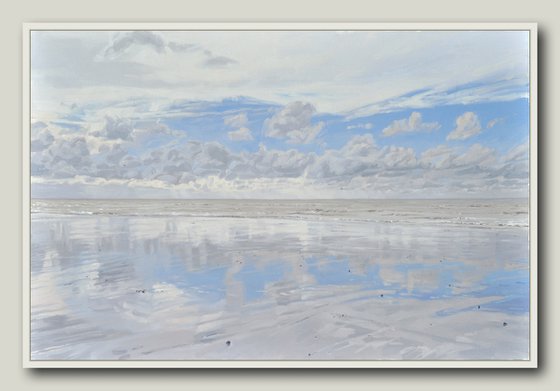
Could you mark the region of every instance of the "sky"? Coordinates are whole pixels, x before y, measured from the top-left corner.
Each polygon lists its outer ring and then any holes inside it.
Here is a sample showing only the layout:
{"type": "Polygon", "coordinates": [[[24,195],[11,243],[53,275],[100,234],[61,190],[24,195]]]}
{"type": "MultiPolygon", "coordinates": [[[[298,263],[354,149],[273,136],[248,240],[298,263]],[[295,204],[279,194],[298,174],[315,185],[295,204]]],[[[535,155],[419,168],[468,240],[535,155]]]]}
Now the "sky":
{"type": "Polygon", "coordinates": [[[31,42],[31,185],[33,198],[511,198],[528,196],[529,92],[529,34],[523,31],[32,31],[31,42]]]}

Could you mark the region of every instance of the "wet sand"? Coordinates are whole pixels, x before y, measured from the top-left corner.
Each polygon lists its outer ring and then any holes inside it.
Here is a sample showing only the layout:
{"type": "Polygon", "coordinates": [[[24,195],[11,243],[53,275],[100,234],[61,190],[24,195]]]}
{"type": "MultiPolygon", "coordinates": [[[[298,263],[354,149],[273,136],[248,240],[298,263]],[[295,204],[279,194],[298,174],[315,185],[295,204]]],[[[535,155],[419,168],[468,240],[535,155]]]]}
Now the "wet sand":
{"type": "Polygon", "coordinates": [[[145,360],[166,359],[189,360],[209,359],[412,360],[519,360],[528,358],[529,338],[529,283],[527,210],[525,201],[340,201],[176,201],[34,201],[32,208],[31,269],[31,347],[33,360],[145,360]]]}

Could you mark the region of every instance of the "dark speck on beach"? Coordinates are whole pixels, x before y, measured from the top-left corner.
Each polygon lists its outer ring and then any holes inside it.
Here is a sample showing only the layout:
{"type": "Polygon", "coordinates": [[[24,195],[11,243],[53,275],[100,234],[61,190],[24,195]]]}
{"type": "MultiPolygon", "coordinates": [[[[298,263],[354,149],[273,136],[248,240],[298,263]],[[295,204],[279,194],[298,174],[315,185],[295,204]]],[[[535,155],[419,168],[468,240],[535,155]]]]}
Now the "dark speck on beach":
{"type": "Polygon", "coordinates": [[[384,297],[384,294],[380,294],[380,297],[384,297]]]}
{"type": "Polygon", "coordinates": [[[229,346],[231,345],[231,341],[227,340],[229,341],[226,341],[226,345],[229,346]]]}
{"type": "Polygon", "coordinates": [[[507,322],[503,322],[503,326],[505,327],[509,324],[507,322]]]}

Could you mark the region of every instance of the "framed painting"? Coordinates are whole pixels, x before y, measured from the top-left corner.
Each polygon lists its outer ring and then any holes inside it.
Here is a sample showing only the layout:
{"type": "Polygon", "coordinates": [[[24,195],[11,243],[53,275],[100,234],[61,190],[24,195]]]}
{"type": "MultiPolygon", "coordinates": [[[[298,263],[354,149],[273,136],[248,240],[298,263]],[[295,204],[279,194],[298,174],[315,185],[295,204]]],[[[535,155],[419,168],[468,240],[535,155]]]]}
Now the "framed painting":
{"type": "Polygon", "coordinates": [[[537,84],[536,24],[430,24],[322,23],[58,24],[26,24],[23,29],[23,148],[24,164],[23,323],[23,366],[35,367],[537,367],[537,84]]]}

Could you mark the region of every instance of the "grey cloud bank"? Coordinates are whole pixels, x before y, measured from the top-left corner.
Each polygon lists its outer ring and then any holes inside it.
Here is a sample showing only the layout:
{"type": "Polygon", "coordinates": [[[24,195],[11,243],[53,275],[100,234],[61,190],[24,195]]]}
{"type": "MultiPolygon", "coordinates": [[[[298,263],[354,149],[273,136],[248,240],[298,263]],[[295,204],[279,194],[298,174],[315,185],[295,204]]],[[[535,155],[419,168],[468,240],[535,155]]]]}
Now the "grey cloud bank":
{"type": "MultiPolygon", "coordinates": [[[[129,121],[107,118],[104,130],[93,135],[77,135],[71,132],[61,133],[55,139],[48,127],[38,127],[32,138],[31,168],[35,190],[40,197],[42,187],[55,184],[81,186],[95,185],[101,187],[120,186],[136,188],[134,195],[141,197],[144,188],[174,190],[187,197],[200,197],[214,194],[218,197],[257,197],[268,188],[270,196],[299,197],[345,196],[349,197],[380,196],[401,196],[435,197],[446,195],[466,196],[473,194],[491,196],[526,195],[528,174],[527,145],[519,145],[503,155],[491,148],[476,144],[465,150],[440,145],[419,155],[411,148],[395,146],[377,146],[371,134],[356,135],[339,149],[328,149],[323,153],[270,149],[263,145],[255,152],[234,152],[218,142],[186,141],[182,144],[172,143],[139,153],[131,153],[140,137],[146,132],[171,132],[167,128],[156,123],[133,123],[129,121]]],[[[281,125],[277,129],[292,129],[291,121],[300,117],[287,115],[282,111],[274,117],[273,126],[281,125]]],[[[233,125],[246,124],[246,118],[239,116],[225,120],[233,125]]],[[[310,119],[304,115],[301,123],[308,124],[310,119]]],[[[244,132],[243,127],[236,132],[244,132]]]]}

